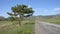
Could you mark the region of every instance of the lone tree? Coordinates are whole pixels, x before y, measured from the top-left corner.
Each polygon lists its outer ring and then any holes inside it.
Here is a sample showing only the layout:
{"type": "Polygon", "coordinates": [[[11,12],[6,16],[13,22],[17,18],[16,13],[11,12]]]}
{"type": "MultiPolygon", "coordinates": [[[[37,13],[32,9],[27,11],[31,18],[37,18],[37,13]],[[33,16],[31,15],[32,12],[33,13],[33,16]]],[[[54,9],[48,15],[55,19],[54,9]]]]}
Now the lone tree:
{"type": "Polygon", "coordinates": [[[18,18],[19,25],[21,26],[21,22],[23,19],[33,15],[34,12],[32,8],[27,6],[28,5],[21,4],[23,5],[18,5],[11,8],[12,12],[12,13],[7,12],[8,15],[10,15],[10,17],[12,20],[16,20],[14,19],[18,18]]]}

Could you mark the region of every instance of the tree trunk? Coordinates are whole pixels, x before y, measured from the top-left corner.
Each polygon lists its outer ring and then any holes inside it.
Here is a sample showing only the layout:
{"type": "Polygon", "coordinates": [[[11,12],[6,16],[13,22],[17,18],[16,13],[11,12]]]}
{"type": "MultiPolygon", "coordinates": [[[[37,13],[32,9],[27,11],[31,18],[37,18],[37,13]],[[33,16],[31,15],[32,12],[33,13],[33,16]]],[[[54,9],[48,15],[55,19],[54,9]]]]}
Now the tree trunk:
{"type": "Polygon", "coordinates": [[[19,20],[19,24],[21,27],[22,16],[23,15],[20,15],[19,20]]]}
{"type": "Polygon", "coordinates": [[[23,19],[23,15],[20,15],[19,20],[19,24],[21,27],[21,23],[23,19]]]}
{"type": "Polygon", "coordinates": [[[21,26],[21,20],[19,18],[19,26],[21,26]]]}

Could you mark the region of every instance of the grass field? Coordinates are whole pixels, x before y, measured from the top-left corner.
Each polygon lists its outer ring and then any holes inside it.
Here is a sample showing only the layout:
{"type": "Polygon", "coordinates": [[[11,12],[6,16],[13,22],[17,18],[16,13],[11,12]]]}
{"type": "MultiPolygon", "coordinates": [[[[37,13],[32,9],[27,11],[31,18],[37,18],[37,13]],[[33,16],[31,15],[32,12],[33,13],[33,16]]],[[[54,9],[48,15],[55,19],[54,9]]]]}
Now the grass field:
{"type": "Polygon", "coordinates": [[[60,26],[60,19],[39,19],[46,22],[54,23],[55,24],[59,24],[60,26]]]}
{"type": "Polygon", "coordinates": [[[0,34],[34,34],[34,21],[31,20],[27,22],[22,22],[24,23],[26,24],[24,24],[20,27],[18,23],[17,22],[17,21],[12,22],[8,21],[0,21],[0,34]]]}

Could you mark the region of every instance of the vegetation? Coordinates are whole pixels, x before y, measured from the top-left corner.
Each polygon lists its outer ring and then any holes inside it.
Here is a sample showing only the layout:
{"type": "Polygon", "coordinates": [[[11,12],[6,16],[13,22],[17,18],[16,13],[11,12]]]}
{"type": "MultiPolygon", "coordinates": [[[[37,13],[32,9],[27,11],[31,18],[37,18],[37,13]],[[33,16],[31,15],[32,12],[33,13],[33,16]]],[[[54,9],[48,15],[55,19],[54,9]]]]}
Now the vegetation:
{"type": "Polygon", "coordinates": [[[60,24],[60,14],[56,14],[58,15],[54,15],[46,16],[39,16],[41,22],[42,21],[48,22],[56,24],[60,24]]]}
{"type": "Polygon", "coordinates": [[[21,27],[21,21],[25,19],[23,18],[26,18],[33,15],[34,12],[32,8],[27,6],[28,5],[21,4],[23,5],[18,5],[11,8],[12,9],[12,13],[7,12],[8,15],[10,15],[10,18],[13,22],[13,20],[18,19],[19,24],[21,27]]]}
{"type": "Polygon", "coordinates": [[[7,14],[10,16],[7,18],[2,17],[4,16],[0,16],[0,34],[34,34],[34,26],[35,22],[34,24],[35,20],[28,19],[28,20],[25,18],[32,16],[34,12],[32,8],[27,6],[28,5],[21,4],[23,5],[18,5],[11,8],[12,12],[12,13],[7,12],[7,14]],[[10,20],[11,20],[11,21],[10,22],[10,20]]]}
{"type": "Polygon", "coordinates": [[[1,25],[0,23],[0,34],[34,34],[34,21],[29,20],[31,21],[27,21],[29,22],[25,21],[21,22],[25,24],[21,27],[16,23],[19,21],[12,21],[14,22],[6,21],[0,21],[1,25]]]}
{"type": "Polygon", "coordinates": [[[60,19],[42,19],[42,21],[48,22],[56,24],[59,24],[60,26],[60,19]]]}

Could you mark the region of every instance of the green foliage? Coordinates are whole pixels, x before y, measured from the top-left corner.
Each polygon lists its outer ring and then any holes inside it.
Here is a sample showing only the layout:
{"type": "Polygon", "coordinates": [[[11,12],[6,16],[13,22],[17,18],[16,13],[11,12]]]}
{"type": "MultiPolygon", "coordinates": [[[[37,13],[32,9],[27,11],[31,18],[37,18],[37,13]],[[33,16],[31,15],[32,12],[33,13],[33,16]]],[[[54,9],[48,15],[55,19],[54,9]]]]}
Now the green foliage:
{"type": "Polygon", "coordinates": [[[12,12],[12,13],[7,12],[7,14],[11,16],[12,20],[11,18],[12,21],[16,19],[13,18],[17,18],[15,17],[19,18],[18,20],[20,25],[21,23],[21,21],[25,18],[33,15],[34,12],[32,8],[27,6],[28,5],[21,4],[23,5],[18,5],[11,8],[12,12]],[[20,17],[18,17],[18,16],[19,16],[20,17]]]}
{"type": "Polygon", "coordinates": [[[13,16],[18,16],[19,15],[20,16],[21,15],[25,17],[27,17],[31,16],[34,12],[32,8],[27,6],[28,5],[25,5],[21,4],[23,5],[18,5],[11,8],[12,9],[12,13],[7,12],[8,15],[13,16]]]}
{"type": "Polygon", "coordinates": [[[10,17],[9,16],[9,20],[14,21],[15,19],[16,18],[10,17]]]}

